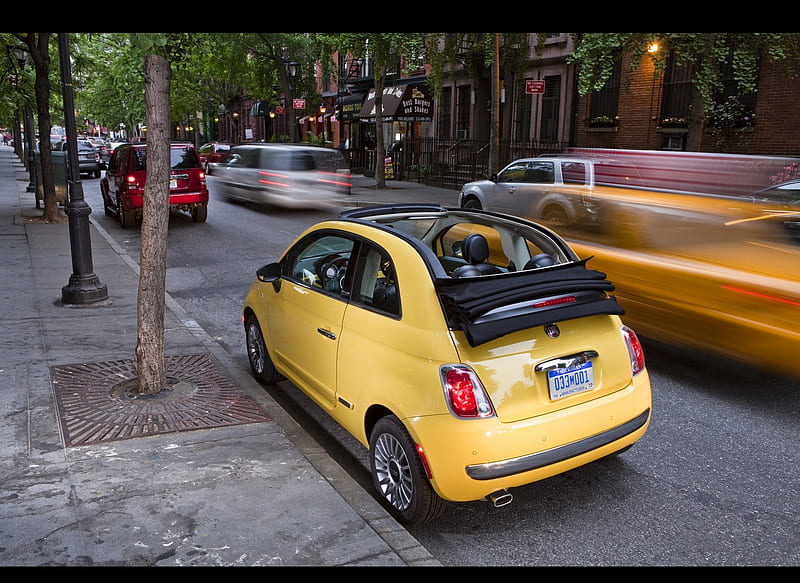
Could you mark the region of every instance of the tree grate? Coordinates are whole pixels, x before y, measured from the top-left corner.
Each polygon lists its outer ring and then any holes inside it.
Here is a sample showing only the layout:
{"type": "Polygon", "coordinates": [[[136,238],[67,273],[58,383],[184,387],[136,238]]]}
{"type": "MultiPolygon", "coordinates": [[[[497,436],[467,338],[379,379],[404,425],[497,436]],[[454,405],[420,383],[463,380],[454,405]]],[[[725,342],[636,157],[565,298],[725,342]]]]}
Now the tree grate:
{"type": "Polygon", "coordinates": [[[221,367],[211,354],[167,356],[165,362],[169,386],[154,396],[132,396],[128,390],[136,384],[136,360],[122,360],[94,363],[83,363],[50,367],[51,379],[62,436],[66,447],[88,445],[186,431],[268,421],[268,417],[258,404],[224,375],[221,367]]]}

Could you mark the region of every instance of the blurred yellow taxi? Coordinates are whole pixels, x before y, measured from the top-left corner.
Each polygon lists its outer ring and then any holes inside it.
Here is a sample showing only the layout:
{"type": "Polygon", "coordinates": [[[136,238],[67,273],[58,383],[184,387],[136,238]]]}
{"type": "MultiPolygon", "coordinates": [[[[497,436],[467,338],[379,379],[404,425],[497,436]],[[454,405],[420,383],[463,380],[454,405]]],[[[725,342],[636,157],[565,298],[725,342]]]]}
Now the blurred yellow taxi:
{"type": "Polygon", "coordinates": [[[581,257],[593,256],[592,265],[607,273],[617,286],[617,297],[626,310],[625,320],[645,336],[680,346],[687,346],[733,358],[747,364],[791,377],[800,377],[800,271],[800,245],[797,238],[797,216],[782,203],[764,198],[698,196],[630,190],[620,194],[611,193],[603,197],[601,231],[589,232],[576,229],[562,231],[581,257]]]}

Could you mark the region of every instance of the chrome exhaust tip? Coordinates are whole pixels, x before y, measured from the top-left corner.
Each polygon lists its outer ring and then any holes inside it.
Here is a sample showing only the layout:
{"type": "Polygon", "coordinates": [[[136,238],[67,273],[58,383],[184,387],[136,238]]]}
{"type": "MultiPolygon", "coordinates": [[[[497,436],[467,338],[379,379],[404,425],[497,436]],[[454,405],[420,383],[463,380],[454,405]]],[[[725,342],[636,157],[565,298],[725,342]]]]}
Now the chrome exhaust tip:
{"type": "Polygon", "coordinates": [[[489,500],[495,508],[499,508],[505,506],[509,504],[513,501],[513,495],[507,491],[500,491],[489,495],[489,500]]]}

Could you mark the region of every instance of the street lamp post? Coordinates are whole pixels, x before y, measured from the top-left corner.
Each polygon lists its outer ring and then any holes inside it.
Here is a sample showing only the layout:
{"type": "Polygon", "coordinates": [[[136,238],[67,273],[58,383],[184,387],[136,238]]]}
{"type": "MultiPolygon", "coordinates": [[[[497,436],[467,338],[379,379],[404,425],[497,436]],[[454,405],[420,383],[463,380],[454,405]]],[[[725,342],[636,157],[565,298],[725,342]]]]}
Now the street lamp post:
{"type": "Polygon", "coordinates": [[[297,118],[294,107],[294,102],[296,86],[296,81],[298,73],[299,64],[295,61],[291,61],[285,64],[290,88],[290,95],[291,109],[287,108],[292,113],[288,118],[291,124],[291,134],[293,142],[299,142],[297,120],[297,118]]]}
{"type": "MultiPolygon", "coordinates": [[[[68,216],[73,269],[68,285],[62,287],[62,302],[66,304],[88,304],[107,299],[108,295],[107,288],[93,272],[89,226],[88,218],[91,210],[84,198],[77,155],[77,145],[71,72],[68,47],[67,33],[58,33],[58,40],[63,90],[64,111],[68,145],[67,152],[69,201],[65,206],[65,211],[68,216]]],[[[50,139],[47,135],[42,139],[50,139]]]]}
{"type": "MultiPolygon", "coordinates": [[[[41,170],[36,168],[35,159],[35,130],[34,130],[32,109],[28,101],[23,94],[23,120],[26,146],[25,144],[27,166],[30,180],[25,192],[36,192],[36,173],[41,170]]],[[[15,49],[14,51],[21,73],[27,63],[27,53],[21,49],[15,49]]],[[[14,75],[14,86],[19,89],[19,82],[22,75],[14,75]]],[[[40,208],[38,195],[36,198],[36,209],[40,208]]]]}
{"type": "Polygon", "coordinates": [[[327,110],[326,105],[321,105],[320,110],[322,121],[322,145],[325,146],[326,140],[326,125],[325,114],[327,110]]]}

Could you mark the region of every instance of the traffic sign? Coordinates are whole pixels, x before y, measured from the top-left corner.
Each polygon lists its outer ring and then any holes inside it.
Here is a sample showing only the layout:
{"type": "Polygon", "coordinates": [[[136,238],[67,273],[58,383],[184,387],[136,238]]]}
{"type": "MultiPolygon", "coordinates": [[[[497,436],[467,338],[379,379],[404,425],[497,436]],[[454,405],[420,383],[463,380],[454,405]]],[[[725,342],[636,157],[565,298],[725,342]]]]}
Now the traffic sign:
{"type": "Polygon", "coordinates": [[[544,92],[545,84],[543,80],[526,80],[525,85],[525,90],[526,94],[543,94],[544,92]]]}
{"type": "Polygon", "coordinates": [[[305,99],[294,99],[293,102],[293,108],[296,109],[305,109],[306,104],[305,99]]]}

